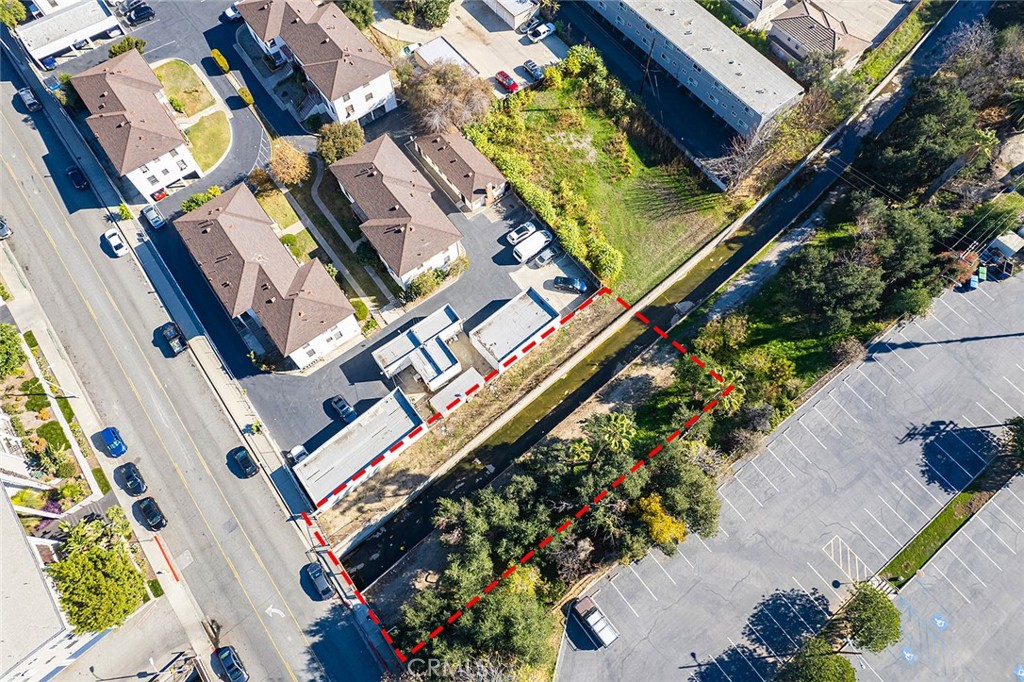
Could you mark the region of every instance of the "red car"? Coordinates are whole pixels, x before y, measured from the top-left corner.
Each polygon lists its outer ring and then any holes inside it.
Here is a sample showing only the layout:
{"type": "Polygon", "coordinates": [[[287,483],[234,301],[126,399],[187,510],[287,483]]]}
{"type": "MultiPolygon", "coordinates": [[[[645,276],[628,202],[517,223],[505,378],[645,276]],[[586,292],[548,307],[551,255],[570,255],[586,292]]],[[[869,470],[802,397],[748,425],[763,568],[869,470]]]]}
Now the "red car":
{"type": "Polygon", "coordinates": [[[499,84],[501,84],[508,93],[514,93],[518,91],[519,85],[509,74],[504,71],[499,71],[495,77],[499,84]]]}

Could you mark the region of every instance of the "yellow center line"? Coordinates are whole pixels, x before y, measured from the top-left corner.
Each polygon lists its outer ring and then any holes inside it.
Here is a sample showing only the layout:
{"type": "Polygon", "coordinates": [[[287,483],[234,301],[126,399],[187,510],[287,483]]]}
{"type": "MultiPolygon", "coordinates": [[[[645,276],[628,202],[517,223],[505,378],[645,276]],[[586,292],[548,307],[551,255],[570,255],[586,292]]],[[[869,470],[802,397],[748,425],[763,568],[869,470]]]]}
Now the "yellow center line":
{"type": "MultiPolygon", "coordinates": [[[[18,177],[5,158],[4,165],[47,238],[78,294],[88,309],[103,339],[140,404],[146,417],[183,484],[184,489],[196,507],[222,555],[227,562],[267,635],[293,680],[297,679],[282,654],[223,547],[217,538],[201,506],[191,491],[187,479],[175,461],[156,424],[146,408],[145,403],[129,376],[86,297],[75,280],[52,236],[21,186],[17,183],[18,177]]],[[[307,636],[268,570],[221,487],[214,476],[185,423],[133,333],[129,335],[157,386],[166,399],[197,455],[199,460],[242,533],[251,551],[279,597],[306,645],[311,646],[307,636]]],[[[128,330],[128,324],[85,249],[67,219],[62,217],[69,233],[82,252],[117,314],[128,330]]],[[[16,135],[12,135],[24,152],[26,161],[37,175],[43,175],[35,166],[28,151],[16,135]]],[[[60,213],[60,206],[49,187],[44,183],[44,187],[51,200],[60,213]]],[[[4,115],[4,122],[11,127],[4,115]]]]}

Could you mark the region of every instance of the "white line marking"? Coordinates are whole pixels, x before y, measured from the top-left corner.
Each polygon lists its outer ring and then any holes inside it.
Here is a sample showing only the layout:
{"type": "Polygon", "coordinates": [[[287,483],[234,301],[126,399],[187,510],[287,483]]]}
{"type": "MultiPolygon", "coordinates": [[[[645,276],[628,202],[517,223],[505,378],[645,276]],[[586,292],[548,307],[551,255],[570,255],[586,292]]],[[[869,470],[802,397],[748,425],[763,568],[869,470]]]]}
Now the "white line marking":
{"type": "Polygon", "coordinates": [[[846,409],[833,395],[831,391],[828,393],[828,397],[851,419],[856,423],[860,422],[850,413],[846,409]]]}
{"type": "Polygon", "coordinates": [[[888,370],[881,361],[876,359],[872,356],[874,362],[874,366],[876,366],[880,368],[888,374],[897,384],[902,385],[903,382],[898,379],[898,377],[888,370]]]}
{"type": "Polygon", "coordinates": [[[633,563],[629,563],[629,568],[630,572],[639,580],[644,587],[651,595],[656,601],[660,601],[646,583],[639,575],[635,570],[633,563]]]}
{"type": "Polygon", "coordinates": [[[896,489],[898,493],[904,497],[915,509],[921,513],[923,517],[927,520],[931,518],[928,514],[923,511],[919,506],[915,504],[911,498],[898,487],[894,482],[890,481],[891,485],[896,489]]]}
{"type": "Polygon", "coordinates": [[[809,633],[813,633],[815,630],[792,605],[781,591],[779,594],[780,597],[787,606],[801,621],[806,627],[809,633]]]}
{"type": "Polygon", "coordinates": [[[992,419],[994,423],[1001,426],[1004,422],[994,415],[983,406],[979,402],[975,401],[978,406],[992,419]]]}
{"type": "Polygon", "coordinates": [[[994,301],[995,299],[980,287],[977,290],[977,291],[987,297],[990,301],[994,301]]]}
{"type": "Polygon", "coordinates": [[[761,502],[750,490],[743,482],[738,476],[738,474],[734,476],[734,480],[741,485],[746,492],[750,495],[761,508],[765,507],[761,502]]]}
{"type": "Polygon", "coordinates": [[[881,523],[867,508],[864,508],[864,511],[882,528],[884,532],[889,535],[892,540],[897,543],[897,546],[902,547],[903,543],[896,539],[894,535],[888,530],[886,526],[881,523]]]}
{"type": "Polygon", "coordinates": [[[757,638],[764,646],[771,655],[776,658],[780,658],[778,655],[756,628],[754,626],[752,620],[747,624],[755,634],[757,638]]]}
{"type": "MultiPolygon", "coordinates": [[[[976,451],[965,441],[959,436],[955,428],[948,431],[958,440],[976,457],[984,464],[982,465],[986,465],[990,462],[983,457],[976,451]]],[[[972,423],[972,427],[974,426],[972,423]]]]}
{"type": "Polygon", "coordinates": [[[764,682],[764,679],[754,666],[752,664],[747,657],[743,652],[730,637],[727,637],[728,640],[735,651],[739,652],[741,656],[755,674],[764,682]]]}
{"type": "Polygon", "coordinates": [[[946,485],[950,491],[959,490],[951,484],[945,476],[929,462],[926,460],[925,462],[926,466],[934,472],[946,485]]]}
{"type": "Polygon", "coordinates": [[[799,646],[797,642],[790,636],[786,630],[771,613],[767,608],[763,608],[762,612],[768,615],[773,621],[782,633],[795,647],[799,646]]]}
{"type": "Polygon", "coordinates": [[[939,344],[938,340],[932,336],[919,324],[917,324],[917,329],[927,336],[934,344],[939,344]]]}
{"type": "Polygon", "coordinates": [[[810,562],[806,562],[806,563],[820,580],[833,592],[840,601],[842,601],[842,598],[838,591],[833,588],[831,583],[826,580],[814,567],[810,562]]]}
{"type": "MultiPolygon", "coordinates": [[[[709,553],[713,553],[710,547],[705,541],[699,534],[696,534],[696,536],[699,541],[705,548],[709,553]]],[[[721,528],[718,529],[721,530],[721,528]]]]}
{"type": "Polygon", "coordinates": [[[984,555],[1001,573],[1003,569],[992,558],[989,554],[976,543],[970,535],[966,533],[966,529],[961,531],[962,535],[984,555]]]}
{"type": "Polygon", "coordinates": [[[948,308],[955,315],[964,322],[969,322],[964,317],[960,315],[957,311],[944,301],[944,297],[939,297],[937,300],[948,308]]]}
{"type": "Polygon", "coordinates": [[[927,355],[919,348],[918,342],[912,341],[903,334],[902,330],[899,330],[899,334],[910,346],[912,348],[918,352],[927,360],[929,359],[927,355]]]}
{"type": "Polygon", "coordinates": [[[712,661],[719,669],[729,682],[732,682],[732,679],[726,672],[718,662],[717,659],[712,659],[712,661]]]}
{"type": "Polygon", "coordinates": [[[947,451],[940,445],[935,441],[933,441],[930,443],[944,453],[949,460],[950,460],[966,474],[967,474],[969,478],[973,478],[976,474],[973,474],[967,470],[947,451]]]}
{"type": "MultiPolygon", "coordinates": [[[[651,559],[662,571],[674,585],[677,585],[676,581],[670,575],[656,558],[651,554],[651,559]]],[[[691,564],[681,552],[677,552],[692,568],[694,567],[692,563],[691,564]]]]}
{"type": "Polygon", "coordinates": [[[796,420],[805,430],[823,449],[828,450],[827,446],[818,439],[818,437],[802,422],[802,416],[796,420]]]}
{"type": "Polygon", "coordinates": [[[829,418],[827,418],[815,405],[811,407],[828,424],[839,436],[843,436],[842,432],[835,426],[829,418]]]}
{"type": "MultiPolygon", "coordinates": [[[[809,596],[813,596],[813,594],[808,590],[797,580],[795,576],[791,576],[791,577],[799,588],[802,591],[809,596]]],[[[823,608],[816,600],[813,599],[811,600],[814,604],[826,617],[830,617],[831,615],[828,611],[823,608]]]]}
{"type": "Polygon", "coordinates": [[[888,350],[890,354],[898,359],[909,368],[912,373],[916,370],[912,366],[903,359],[901,355],[896,352],[897,351],[887,344],[889,343],[883,342],[882,343],[888,350]]]}
{"type": "Polygon", "coordinates": [[[809,464],[813,464],[809,459],[797,445],[788,437],[788,428],[787,431],[781,434],[790,444],[805,460],[809,464]]]}
{"type": "Polygon", "coordinates": [[[939,572],[939,573],[953,588],[969,605],[971,602],[960,590],[936,564],[930,567],[939,572]]]}
{"type": "Polygon", "coordinates": [[[858,366],[857,370],[883,397],[887,397],[885,393],[862,371],[858,366]]]}
{"type": "Polygon", "coordinates": [[[1004,489],[1019,502],[1024,505],[1024,500],[1023,500],[1014,493],[1012,489],[1008,488],[1004,489]]]}
{"type": "Polygon", "coordinates": [[[796,478],[795,474],[790,469],[773,451],[770,446],[767,446],[768,451],[791,476],[791,477],[796,478]]]}
{"type": "Polygon", "coordinates": [[[980,579],[980,578],[962,559],[954,550],[950,549],[950,553],[974,576],[983,587],[987,587],[986,583],[980,579]]]}
{"type": "Polygon", "coordinates": [[[1024,395],[1024,390],[1023,390],[1014,384],[1005,376],[1001,377],[1008,383],[1016,390],[1023,395],[1024,395]]]}
{"type": "Polygon", "coordinates": [[[613,580],[609,579],[608,581],[615,590],[619,595],[633,614],[639,619],[639,615],[615,584],[613,580]]]}
{"type": "Polygon", "coordinates": [[[1019,364],[1015,363],[1016,367],[1022,371],[1024,371],[1024,367],[1023,367],[1019,364]]]}
{"type": "Polygon", "coordinates": [[[993,390],[991,388],[987,389],[1005,405],[1010,409],[1014,416],[1018,416],[1015,408],[1009,404],[1009,403],[993,390]]]}
{"type": "Polygon", "coordinates": [[[719,494],[729,505],[733,510],[740,518],[744,523],[747,523],[746,519],[743,516],[739,511],[733,504],[724,494],[720,489],[719,494]]]}
{"type": "Polygon", "coordinates": [[[916,529],[912,526],[900,515],[896,511],[885,499],[878,495],[878,497],[886,507],[887,507],[910,529],[912,533],[916,533],[916,529]]]}
{"type": "Polygon", "coordinates": [[[718,530],[723,534],[725,538],[729,538],[731,536],[730,535],[720,523],[718,530]]]}
{"type": "Polygon", "coordinates": [[[871,665],[866,661],[862,655],[859,662],[867,666],[867,667],[875,676],[880,682],[884,682],[883,678],[879,675],[871,665]]]}
{"type": "Polygon", "coordinates": [[[1003,546],[1015,556],[1016,556],[1016,551],[1007,544],[998,534],[995,530],[990,527],[984,519],[979,516],[977,518],[979,522],[983,524],[996,538],[1003,546]]]}
{"type": "Polygon", "coordinates": [[[1023,533],[1024,533],[1024,529],[998,505],[994,499],[993,499],[988,502],[991,504],[1003,514],[1007,519],[1011,523],[1023,533]]]}
{"type": "Polygon", "coordinates": [[[913,481],[932,498],[934,502],[941,504],[940,500],[933,494],[913,475],[908,471],[905,468],[904,471],[911,479],[913,481]]]}
{"type": "Polygon", "coordinates": [[[873,410],[870,404],[865,401],[856,391],[856,390],[852,388],[844,377],[842,384],[848,388],[862,403],[870,409],[873,410]]]}
{"type": "Polygon", "coordinates": [[[936,315],[932,315],[931,318],[946,330],[946,331],[955,336],[956,333],[944,324],[936,315]]]}
{"type": "Polygon", "coordinates": [[[851,521],[851,524],[855,529],[873,548],[877,553],[885,559],[889,559],[889,556],[883,553],[874,543],[867,534],[862,531],[856,524],[855,522],[851,521]]]}
{"type": "Polygon", "coordinates": [[[777,492],[781,492],[777,487],[764,473],[756,464],[756,459],[750,461],[750,463],[760,474],[777,492]]]}

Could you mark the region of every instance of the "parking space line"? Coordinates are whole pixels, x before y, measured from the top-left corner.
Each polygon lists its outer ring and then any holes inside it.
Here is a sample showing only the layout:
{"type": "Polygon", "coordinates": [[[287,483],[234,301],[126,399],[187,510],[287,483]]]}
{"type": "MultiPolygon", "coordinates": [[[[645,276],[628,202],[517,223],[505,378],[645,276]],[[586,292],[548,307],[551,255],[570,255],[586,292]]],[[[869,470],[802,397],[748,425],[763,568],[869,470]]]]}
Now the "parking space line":
{"type": "Polygon", "coordinates": [[[810,430],[802,420],[803,416],[799,417],[796,422],[801,425],[805,430],[823,449],[828,450],[827,446],[810,430]]]}
{"type": "MultiPolygon", "coordinates": [[[[696,534],[696,537],[709,553],[713,553],[710,547],[699,534],[696,534]]],[[[721,528],[718,529],[721,530],[721,528]]]]}
{"type": "Polygon", "coordinates": [[[832,391],[829,391],[828,396],[846,415],[856,423],[860,422],[850,413],[846,409],[837,399],[833,396],[832,391]]]}
{"type": "Polygon", "coordinates": [[[719,525],[718,529],[724,536],[727,540],[730,536],[730,535],[725,529],[725,527],[720,524],[719,525]]]}
{"type": "Polygon", "coordinates": [[[833,592],[840,601],[842,601],[842,597],[837,590],[833,587],[831,583],[826,580],[809,561],[804,563],[806,563],[820,580],[833,592]]]}
{"type": "Polygon", "coordinates": [[[897,543],[897,546],[902,547],[903,543],[898,540],[868,509],[864,507],[864,511],[882,528],[884,532],[889,535],[892,540],[897,543]]]}
{"type": "Polygon", "coordinates": [[[770,654],[777,659],[781,659],[774,649],[769,645],[767,641],[760,633],[751,620],[751,621],[747,624],[755,634],[757,638],[763,645],[770,654]]]}
{"type": "Polygon", "coordinates": [[[825,420],[828,425],[835,430],[838,435],[842,437],[843,435],[841,431],[833,424],[831,420],[827,418],[824,414],[820,412],[816,405],[812,405],[812,409],[820,415],[824,421],[825,420]]]}
{"type": "Polygon", "coordinates": [[[865,660],[863,656],[861,656],[861,660],[859,662],[862,666],[866,665],[868,669],[872,672],[879,681],[880,682],[884,682],[884,681],[874,668],[865,660]]]}
{"type": "MultiPolygon", "coordinates": [[[[791,576],[794,582],[799,588],[802,591],[809,596],[813,594],[803,586],[795,576],[791,576]]],[[[812,601],[814,604],[826,617],[830,617],[832,615],[817,603],[817,601],[813,600],[812,601]]],[[[788,604],[790,603],[783,597],[783,601],[784,601],[788,604]]],[[[800,617],[802,621],[804,619],[798,615],[799,613],[796,614],[800,617]]]]}
{"type": "Polygon", "coordinates": [[[857,371],[884,397],[887,397],[885,393],[872,381],[870,379],[858,366],[857,371]]]}
{"type": "Polygon", "coordinates": [[[821,549],[843,572],[848,578],[855,582],[867,579],[872,575],[872,571],[862,559],[853,551],[852,547],[837,534],[821,549]]]}
{"type": "Polygon", "coordinates": [[[912,345],[910,347],[916,350],[927,360],[929,360],[928,356],[915,344],[917,343],[912,341],[903,334],[902,330],[899,330],[898,333],[907,343],[912,345]]]}
{"type": "Polygon", "coordinates": [[[1016,390],[1023,395],[1024,395],[1024,390],[1023,390],[1014,384],[1004,375],[1002,378],[1008,383],[1016,390]]]}
{"type": "Polygon", "coordinates": [[[949,549],[950,553],[975,577],[982,586],[987,588],[986,584],[962,559],[953,549],[949,549]]]}
{"type": "Polygon", "coordinates": [[[888,374],[898,385],[902,385],[903,382],[898,379],[896,375],[889,371],[880,360],[875,359],[875,356],[871,356],[874,361],[874,365],[880,368],[888,374]]]}
{"type": "MultiPolygon", "coordinates": [[[[784,593],[779,592],[782,600],[804,625],[807,629],[808,633],[813,633],[816,629],[811,626],[803,617],[798,610],[795,609],[790,601],[785,597],[784,593]]],[[[808,595],[812,594],[801,586],[801,589],[808,595]]]]}
{"type": "Polygon", "coordinates": [[[936,564],[931,567],[938,572],[953,588],[968,604],[972,603],[963,593],[949,578],[936,564]]]}
{"type": "Polygon", "coordinates": [[[918,324],[917,327],[919,331],[920,331],[928,337],[930,341],[931,341],[935,344],[939,343],[937,339],[936,339],[932,336],[918,324]]]}
{"type": "Polygon", "coordinates": [[[994,415],[983,406],[975,400],[975,404],[979,406],[993,421],[993,423],[1001,425],[1002,421],[994,415]]]}
{"type": "Polygon", "coordinates": [[[932,445],[939,449],[943,454],[966,474],[967,474],[969,478],[973,478],[975,475],[970,472],[963,467],[949,452],[936,442],[932,441],[932,445]]]}
{"type": "Polygon", "coordinates": [[[740,518],[745,524],[747,521],[739,511],[733,504],[724,494],[720,489],[718,492],[721,497],[726,501],[733,510],[740,518]]]}
{"type": "MultiPolygon", "coordinates": [[[[665,575],[673,584],[673,585],[677,585],[677,583],[665,569],[652,553],[651,560],[657,565],[665,575]]],[[[676,552],[692,567],[690,568],[695,568],[693,564],[689,562],[689,561],[682,552],[676,552]]]]}
{"type": "Polygon", "coordinates": [[[765,682],[764,678],[752,664],[747,657],[743,652],[729,636],[727,638],[731,645],[741,656],[751,669],[757,676],[762,682],[765,682]]]}
{"type": "Polygon", "coordinates": [[[790,475],[794,478],[796,477],[792,470],[776,455],[769,445],[765,447],[768,451],[790,475]]]}
{"type": "Polygon", "coordinates": [[[890,557],[883,553],[875,544],[866,533],[864,533],[851,519],[851,524],[854,528],[873,548],[883,559],[887,559],[890,557]]]}
{"type": "Polygon", "coordinates": [[[789,438],[788,433],[789,428],[781,434],[790,444],[805,460],[809,464],[814,465],[811,461],[795,443],[789,438]]]}
{"type": "Polygon", "coordinates": [[[1014,416],[1019,416],[1016,409],[992,389],[989,387],[989,391],[998,399],[1005,405],[1010,409],[1014,416]]]}
{"type": "Polygon", "coordinates": [[[635,570],[633,563],[629,563],[629,568],[630,572],[640,581],[643,586],[648,592],[656,601],[660,601],[646,583],[639,575],[635,570]]]}
{"type": "Polygon", "coordinates": [[[885,346],[889,352],[889,354],[903,362],[911,372],[915,371],[914,367],[912,366],[885,341],[880,343],[885,346]]]}
{"type": "Polygon", "coordinates": [[[755,501],[762,509],[764,506],[761,502],[750,490],[742,481],[739,477],[737,472],[737,475],[734,475],[734,480],[740,484],[743,488],[755,501]]]}
{"type": "Polygon", "coordinates": [[[947,303],[943,300],[945,298],[940,296],[937,300],[948,308],[955,315],[965,323],[970,323],[947,303]]]}
{"type": "Polygon", "coordinates": [[[933,494],[913,475],[908,471],[905,468],[904,471],[911,479],[913,481],[932,498],[934,502],[941,504],[940,500],[933,494]]]}
{"type": "Polygon", "coordinates": [[[926,459],[925,462],[926,466],[934,472],[946,485],[950,490],[959,490],[949,482],[947,478],[926,459]]]}
{"type": "Polygon", "coordinates": [[[1016,367],[1022,371],[1023,373],[1024,371],[1024,367],[1017,363],[1015,363],[1016,367]]]}
{"type": "Polygon", "coordinates": [[[948,332],[952,335],[956,335],[956,333],[944,324],[937,316],[933,314],[931,318],[941,326],[948,332]]]}
{"type": "MultiPolygon", "coordinates": [[[[980,287],[975,291],[977,291],[985,296],[991,301],[995,301],[995,299],[985,291],[981,288],[980,287]]],[[[965,300],[967,300],[966,297],[965,300]]]]}
{"type": "Polygon", "coordinates": [[[974,545],[1001,573],[1003,570],[992,558],[986,551],[977,544],[974,540],[966,531],[966,528],[960,532],[972,545],[974,545]]]}
{"type": "Polygon", "coordinates": [[[1007,544],[998,534],[995,530],[990,527],[984,519],[979,516],[977,516],[979,522],[987,528],[1006,549],[1016,556],[1016,551],[1007,544]]]}
{"type": "Polygon", "coordinates": [[[627,606],[634,615],[639,619],[639,615],[615,584],[613,580],[609,579],[609,583],[617,593],[627,606]]]}
{"type": "Polygon", "coordinates": [[[890,481],[891,485],[896,489],[898,493],[904,497],[917,511],[919,511],[926,520],[932,518],[926,513],[917,505],[913,501],[908,495],[899,488],[894,482],[890,481]]]}
{"type": "Polygon", "coordinates": [[[852,388],[847,381],[847,378],[843,378],[842,384],[848,388],[862,403],[870,409],[873,410],[873,407],[862,398],[856,390],[852,388]]]}
{"type": "Polygon", "coordinates": [[[764,473],[756,464],[756,459],[750,461],[750,463],[760,474],[777,492],[781,492],[777,487],[764,473]]]}
{"type": "Polygon", "coordinates": [[[729,682],[733,682],[731,677],[728,674],[717,661],[717,658],[713,658],[712,661],[718,668],[729,682]]]}
{"type": "Polygon", "coordinates": [[[1024,529],[998,505],[994,499],[992,499],[987,503],[994,506],[998,510],[1019,530],[1024,534],[1024,529]]]}
{"type": "Polygon", "coordinates": [[[912,526],[900,515],[896,511],[886,500],[880,496],[882,495],[877,495],[884,505],[887,507],[910,529],[912,533],[916,533],[916,529],[912,526]]]}
{"type": "MultiPolygon", "coordinates": [[[[768,609],[763,609],[763,613],[767,614],[787,639],[792,643],[794,647],[799,648],[799,645],[796,640],[793,639],[786,630],[779,622],[771,613],[768,609]]],[[[784,601],[786,599],[783,597],[784,601]]]]}
{"type": "MultiPolygon", "coordinates": [[[[956,429],[950,431],[954,436],[958,440],[976,457],[981,461],[983,465],[987,465],[990,461],[983,457],[976,451],[965,441],[957,434],[956,429]]],[[[974,427],[973,423],[971,427],[974,427]]]]}

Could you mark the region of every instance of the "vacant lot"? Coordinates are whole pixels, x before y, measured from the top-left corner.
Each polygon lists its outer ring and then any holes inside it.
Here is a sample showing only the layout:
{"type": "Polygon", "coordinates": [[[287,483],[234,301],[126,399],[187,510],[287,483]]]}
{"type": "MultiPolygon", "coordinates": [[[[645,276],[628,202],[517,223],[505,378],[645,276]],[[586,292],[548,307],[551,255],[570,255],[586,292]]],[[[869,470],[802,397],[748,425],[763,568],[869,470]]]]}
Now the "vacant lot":
{"type": "Polygon", "coordinates": [[[190,65],[182,60],[172,60],[155,68],[154,71],[163,85],[165,94],[169,99],[174,98],[182,104],[184,116],[192,116],[214,104],[214,99],[190,65]]]}

